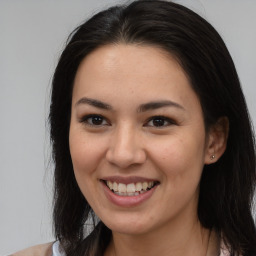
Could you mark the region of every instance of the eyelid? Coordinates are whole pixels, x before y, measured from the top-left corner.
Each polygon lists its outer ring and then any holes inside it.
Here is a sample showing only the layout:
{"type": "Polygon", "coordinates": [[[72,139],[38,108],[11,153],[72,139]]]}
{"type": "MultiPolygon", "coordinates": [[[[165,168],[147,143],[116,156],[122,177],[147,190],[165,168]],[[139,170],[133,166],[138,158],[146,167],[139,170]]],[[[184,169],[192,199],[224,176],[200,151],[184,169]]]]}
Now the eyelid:
{"type": "Polygon", "coordinates": [[[177,125],[177,122],[176,122],[171,118],[164,116],[158,115],[160,116],[153,116],[147,119],[146,123],[142,126],[145,126],[152,127],[160,129],[163,128],[173,125],[177,125]],[[163,119],[163,120],[168,122],[168,124],[166,125],[160,126],[148,125],[149,122],[154,120],[155,119],[159,118],[157,119],[163,119]]]}
{"type": "Polygon", "coordinates": [[[79,119],[79,122],[89,126],[99,128],[99,127],[111,125],[110,124],[108,120],[108,119],[103,116],[99,114],[89,114],[87,115],[86,115],[79,119]],[[103,123],[105,120],[106,124],[100,124],[98,125],[89,123],[88,120],[89,118],[93,118],[94,117],[99,117],[103,119],[103,123]]]}
{"type": "MultiPolygon", "coordinates": [[[[177,122],[171,118],[161,115],[155,115],[157,116],[152,116],[146,120],[146,122],[142,125],[145,127],[150,127],[159,129],[171,126],[172,125],[177,125],[177,122]],[[152,124],[153,125],[148,124],[153,121],[155,120],[153,119],[162,119],[164,122],[164,124],[159,126],[152,124]]],[[[79,122],[84,124],[85,125],[93,127],[98,128],[105,126],[110,126],[111,124],[107,118],[100,114],[87,114],[79,119],[79,122]],[[93,117],[97,117],[102,119],[102,123],[100,124],[94,124],[88,121],[91,117],[92,119],[93,117]]]]}

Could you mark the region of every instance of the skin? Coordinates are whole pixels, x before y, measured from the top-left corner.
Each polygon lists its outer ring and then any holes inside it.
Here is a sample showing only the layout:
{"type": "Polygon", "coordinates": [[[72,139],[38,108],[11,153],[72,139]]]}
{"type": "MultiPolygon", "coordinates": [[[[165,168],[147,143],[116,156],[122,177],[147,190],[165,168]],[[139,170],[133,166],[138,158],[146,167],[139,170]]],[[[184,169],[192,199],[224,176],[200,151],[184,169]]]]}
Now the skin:
{"type": "Polygon", "coordinates": [[[203,228],[198,220],[197,211],[200,178],[204,165],[217,161],[225,149],[225,135],[220,122],[217,128],[213,127],[206,133],[200,101],[193,90],[185,73],[175,59],[166,52],[155,47],[119,44],[105,46],[97,49],[86,57],[79,66],[75,79],[73,92],[69,142],[74,171],[79,186],[83,194],[97,215],[112,230],[113,238],[104,255],[183,255],[206,255],[209,238],[209,231],[203,228]],[[108,200],[104,191],[101,179],[110,176],[117,176],[126,177],[137,176],[158,181],[160,183],[149,198],[138,205],[130,207],[121,207],[108,200]],[[141,105],[157,101],[172,101],[171,105],[141,111],[141,105]],[[108,109],[103,109],[98,106],[94,106],[84,98],[96,100],[108,105],[108,109]],[[97,119],[88,117],[91,114],[101,116],[97,119]],[[215,158],[211,160],[211,154],[215,154],[215,158]],[[154,116],[164,116],[165,118],[158,118],[154,116]]]}

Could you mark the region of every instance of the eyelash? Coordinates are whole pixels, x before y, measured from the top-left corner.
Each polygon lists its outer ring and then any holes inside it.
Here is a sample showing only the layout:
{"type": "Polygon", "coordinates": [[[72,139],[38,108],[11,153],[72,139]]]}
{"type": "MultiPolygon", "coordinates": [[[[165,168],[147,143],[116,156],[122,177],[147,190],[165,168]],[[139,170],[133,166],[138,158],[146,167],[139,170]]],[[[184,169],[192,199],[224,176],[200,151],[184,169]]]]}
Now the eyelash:
{"type": "Polygon", "coordinates": [[[174,120],[164,116],[154,116],[149,118],[144,126],[146,126],[158,128],[166,127],[171,125],[175,125],[177,124],[174,120]],[[153,125],[149,125],[150,122],[153,122],[157,120],[159,120],[164,121],[165,125],[159,125],[161,126],[153,125]]]}
{"type": "Polygon", "coordinates": [[[91,115],[87,115],[83,117],[80,121],[81,123],[85,123],[85,124],[90,126],[97,127],[97,126],[99,127],[107,125],[111,125],[109,123],[104,116],[96,114],[89,114],[91,115]],[[90,121],[88,120],[93,118],[100,118],[101,120],[106,122],[106,124],[93,124],[92,122],[88,122],[90,121]]]}
{"type": "MultiPolygon", "coordinates": [[[[174,120],[164,116],[152,116],[154,117],[150,117],[143,126],[146,127],[154,127],[159,129],[172,125],[177,125],[177,124],[174,120]],[[153,121],[158,121],[164,122],[163,125],[154,125],[153,121]],[[152,124],[148,124],[151,122],[152,122],[152,124]]],[[[110,123],[104,116],[96,114],[89,114],[91,115],[87,115],[82,118],[81,118],[80,122],[90,126],[95,127],[110,126],[110,123]],[[92,118],[97,118],[104,122],[102,125],[102,123],[98,124],[93,124],[92,118]],[[91,120],[91,121],[88,120],[92,119],[91,120]]]]}

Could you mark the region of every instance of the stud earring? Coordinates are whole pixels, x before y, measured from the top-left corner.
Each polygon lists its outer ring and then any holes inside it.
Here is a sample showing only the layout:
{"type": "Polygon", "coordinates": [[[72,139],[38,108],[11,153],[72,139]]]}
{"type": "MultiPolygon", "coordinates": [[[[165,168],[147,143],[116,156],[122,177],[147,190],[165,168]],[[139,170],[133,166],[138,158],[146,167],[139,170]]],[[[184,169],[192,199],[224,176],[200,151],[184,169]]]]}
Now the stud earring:
{"type": "Polygon", "coordinates": [[[215,159],[215,155],[211,155],[210,159],[212,160],[215,159]]]}

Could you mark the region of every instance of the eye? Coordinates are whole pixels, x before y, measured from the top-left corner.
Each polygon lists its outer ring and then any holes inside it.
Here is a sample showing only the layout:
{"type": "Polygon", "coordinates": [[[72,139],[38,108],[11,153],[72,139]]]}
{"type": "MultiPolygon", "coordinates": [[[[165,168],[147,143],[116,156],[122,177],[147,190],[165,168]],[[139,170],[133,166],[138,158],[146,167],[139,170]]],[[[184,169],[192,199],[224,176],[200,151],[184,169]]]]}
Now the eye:
{"type": "Polygon", "coordinates": [[[156,127],[160,127],[158,128],[169,126],[177,123],[171,119],[163,116],[153,116],[155,117],[151,117],[147,122],[145,126],[156,127]]]}
{"type": "Polygon", "coordinates": [[[96,115],[92,114],[94,115],[88,115],[82,118],[80,121],[81,122],[91,126],[102,126],[109,125],[108,121],[102,116],[100,115],[96,115]]]}

